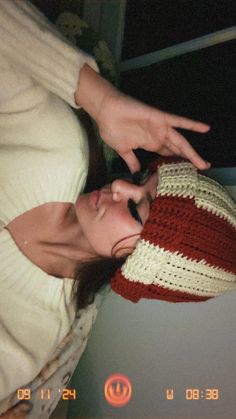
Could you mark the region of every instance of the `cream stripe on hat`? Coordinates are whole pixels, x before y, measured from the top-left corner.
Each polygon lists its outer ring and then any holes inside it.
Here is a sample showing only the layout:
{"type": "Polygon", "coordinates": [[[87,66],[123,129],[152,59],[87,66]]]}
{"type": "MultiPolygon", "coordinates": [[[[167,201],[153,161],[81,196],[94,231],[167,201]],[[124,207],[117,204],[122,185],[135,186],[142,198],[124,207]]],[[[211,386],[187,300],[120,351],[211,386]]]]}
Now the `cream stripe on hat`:
{"type": "Polygon", "coordinates": [[[196,207],[205,209],[211,211],[212,213],[224,218],[236,228],[236,220],[235,216],[236,212],[236,204],[223,187],[213,180],[197,173],[197,169],[193,167],[191,163],[187,162],[182,164],[177,174],[176,171],[176,164],[170,164],[159,167],[159,182],[157,188],[157,196],[173,196],[195,198],[195,203],[196,207]]]}
{"type": "Polygon", "coordinates": [[[225,270],[211,266],[207,262],[203,260],[199,262],[191,260],[177,252],[173,253],[157,246],[151,244],[142,239],[138,243],[136,248],[132,254],[128,257],[121,270],[125,278],[132,282],[139,282],[147,285],[151,284],[158,285],[171,290],[185,292],[193,293],[200,296],[206,296],[219,295],[225,292],[236,288],[235,275],[225,271],[225,270]]]}

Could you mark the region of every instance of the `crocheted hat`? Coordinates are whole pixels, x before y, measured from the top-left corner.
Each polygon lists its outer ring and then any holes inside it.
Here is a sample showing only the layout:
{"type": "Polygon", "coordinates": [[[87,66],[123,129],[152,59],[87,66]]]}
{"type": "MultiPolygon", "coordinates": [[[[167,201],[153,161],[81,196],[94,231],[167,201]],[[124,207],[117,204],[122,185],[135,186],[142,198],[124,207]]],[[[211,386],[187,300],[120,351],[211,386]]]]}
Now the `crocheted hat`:
{"type": "Polygon", "coordinates": [[[222,186],[215,181],[199,173],[197,169],[188,161],[178,158],[159,158],[156,165],[158,181],[156,198],[151,205],[149,217],[145,224],[135,249],[120,269],[118,269],[111,281],[111,289],[126,299],[136,302],[141,298],[156,299],[172,302],[196,302],[205,301],[231,290],[236,289],[236,204],[233,199],[222,186]]]}

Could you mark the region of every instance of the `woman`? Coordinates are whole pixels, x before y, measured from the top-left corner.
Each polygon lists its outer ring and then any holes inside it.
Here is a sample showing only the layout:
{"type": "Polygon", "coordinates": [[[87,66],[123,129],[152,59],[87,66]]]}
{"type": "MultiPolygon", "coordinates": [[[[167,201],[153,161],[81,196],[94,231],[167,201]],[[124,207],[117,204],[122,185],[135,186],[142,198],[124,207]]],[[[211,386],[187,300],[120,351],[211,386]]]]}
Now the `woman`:
{"type": "MultiPolygon", "coordinates": [[[[188,159],[201,170],[210,167],[173,127],[191,129],[202,133],[208,131],[209,126],[154,109],[125,96],[100,77],[94,60],[68,43],[33,5],[26,1],[0,0],[0,82],[1,86],[0,119],[0,144],[1,150],[0,183],[0,280],[1,292],[0,296],[1,340],[0,414],[19,402],[18,389],[28,386],[32,392],[34,405],[31,411],[32,417],[37,417],[39,406],[43,410],[46,401],[36,398],[36,390],[52,380],[55,389],[66,385],[85,347],[90,329],[96,317],[97,311],[94,304],[81,311],[77,319],[73,295],[73,279],[82,261],[115,254],[116,258],[125,256],[126,252],[118,252],[114,245],[125,238],[124,247],[133,248],[147,218],[155,181],[153,176],[146,185],[139,187],[123,181],[116,181],[98,194],[82,195],[88,170],[88,149],[86,133],[69,107],[83,107],[97,123],[102,137],[124,159],[132,173],[139,170],[140,166],[132,150],[139,147],[165,155],[178,154],[188,159]],[[109,204],[109,212],[104,213],[104,209],[109,204]]],[[[61,397],[57,391],[46,404],[51,412],[61,397]]]]}

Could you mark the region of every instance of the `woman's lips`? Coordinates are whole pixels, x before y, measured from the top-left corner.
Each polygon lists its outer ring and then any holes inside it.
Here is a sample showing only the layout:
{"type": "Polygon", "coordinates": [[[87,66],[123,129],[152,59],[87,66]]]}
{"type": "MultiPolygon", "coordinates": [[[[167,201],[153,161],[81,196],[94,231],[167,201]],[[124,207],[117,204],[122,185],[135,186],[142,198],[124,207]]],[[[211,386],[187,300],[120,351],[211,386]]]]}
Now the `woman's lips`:
{"type": "Polygon", "coordinates": [[[100,195],[100,191],[98,190],[96,190],[90,193],[90,200],[97,210],[97,206],[99,199],[100,195]]]}

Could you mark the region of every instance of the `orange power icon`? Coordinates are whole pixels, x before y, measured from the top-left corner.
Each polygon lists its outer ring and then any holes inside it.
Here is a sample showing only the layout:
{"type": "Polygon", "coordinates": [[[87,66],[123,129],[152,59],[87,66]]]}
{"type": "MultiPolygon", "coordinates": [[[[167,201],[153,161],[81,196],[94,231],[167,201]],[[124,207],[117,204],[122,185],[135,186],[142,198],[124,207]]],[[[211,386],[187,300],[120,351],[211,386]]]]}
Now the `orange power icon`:
{"type": "Polygon", "coordinates": [[[174,398],[174,390],[172,389],[167,389],[166,394],[166,398],[169,400],[173,400],[174,398]]]}
{"type": "Polygon", "coordinates": [[[132,388],[131,383],[128,377],[122,374],[113,374],[107,379],[105,383],[104,390],[105,397],[108,403],[115,407],[121,407],[127,404],[129,401],[131,397],[132,393],[132,388]]]}

